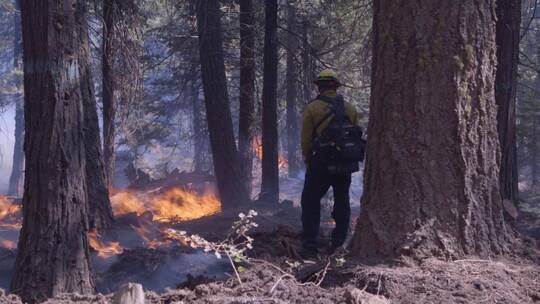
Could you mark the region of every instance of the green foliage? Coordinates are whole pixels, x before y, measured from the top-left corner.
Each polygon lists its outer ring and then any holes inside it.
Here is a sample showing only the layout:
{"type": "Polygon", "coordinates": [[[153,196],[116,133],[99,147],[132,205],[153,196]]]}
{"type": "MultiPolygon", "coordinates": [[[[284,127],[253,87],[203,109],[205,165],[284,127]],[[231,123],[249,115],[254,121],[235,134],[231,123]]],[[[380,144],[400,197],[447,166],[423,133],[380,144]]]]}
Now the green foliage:
{"type": "Polygon", "coordinates": [[[9,0],[0,0],[0,38],[0,62],[0,109],[4,110],[8,106],[20,100],[22,91],[21,82],[22,84],[22,71],[14,66],[14,58],[15,30],[14,23],[15,19],[16,10],[13,1],[9,0]]]}

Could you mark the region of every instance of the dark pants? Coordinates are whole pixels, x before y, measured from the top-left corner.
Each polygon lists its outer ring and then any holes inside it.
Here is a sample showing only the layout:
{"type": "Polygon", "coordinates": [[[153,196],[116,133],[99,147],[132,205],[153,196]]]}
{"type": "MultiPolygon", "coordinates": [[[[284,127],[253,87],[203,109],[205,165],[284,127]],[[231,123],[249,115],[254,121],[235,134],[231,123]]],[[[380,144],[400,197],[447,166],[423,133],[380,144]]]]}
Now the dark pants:
{"type": "Polygon", "coordinates": [[[310,164],[306,173],[304,187],[301,198],[303,233],[303,246],[307,249],[317,249],[317,239],[320,227],[321,207],[321,199],[332,185],[334,196],[334,203],[332,216],[336,223],[336,226],[332,233],[332,246],[336,247],[342,245],[347,237],[350,221],[350,205],[349,190],[351,182],[351,174],[335,175],[329,174],[325,166],[314,164],[310,164]]]}

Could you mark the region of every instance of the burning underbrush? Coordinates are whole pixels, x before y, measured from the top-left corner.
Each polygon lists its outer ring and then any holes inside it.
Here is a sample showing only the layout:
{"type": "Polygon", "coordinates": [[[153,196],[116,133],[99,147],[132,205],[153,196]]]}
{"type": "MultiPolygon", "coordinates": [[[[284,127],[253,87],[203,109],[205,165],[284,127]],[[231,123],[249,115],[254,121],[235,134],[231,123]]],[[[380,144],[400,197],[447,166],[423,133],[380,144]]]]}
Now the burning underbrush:
{"type": "Polygon", "coordinates": [[[4,196],[0,196],[0,229],[20,229],[22,225],[21,214],[21,205],[16,203],[13,199],[4,196]]]}
{"type": "MultiPolygon", "coordinates": [[[[257,136],[253,138],[252,142],[252,146],[255,153],[255,155],[258,161],[262,161],[263,155],[263,151],[262,138],[261,136],[257,136]]],[[[281,153],[279,153],[278,158],[278,166],[280,170],[286,170],[288,167],[288,161],[286,157],[286,156],[281,153]]]]}
{"type": "MultiPolygon", "coordinates": [[[[160,290],[166,286],[176,286],[189,272],[202,273],[209,277],[223,275],[223,263],[217,262],[215,257],[201,252],[190,247],[174,228],[176,224],[215,215],[221,212],[221,204],[214,192],[211,182],[202,179],[195,182],[182,180],[186,178],[183,173],[173,172],[167,180],[151,181],[125,189],[111,190],[111,202],[115,218],[114,226],[104,231],[93,230],[87,234],[94,267],[97,274],[96,282],[100,291],[107,292],[113,290],[127,280],[145,283],[160,290]]],[[[22,225],[22,208],[18,201],[0,195],[0,258],[1,270],[0,287],[7,287],[14,262],[19,231],[22,225]]]]}
{"type": "Polygon", "coordinates": [[[10,250],[14,250],[17,245],[18,232],[22,225],[22,220],[21,205],[14,200],[8,197],[0,196],[0,248],[5,248],[10,250]]]}
{"type": "Polygon", "coordinates": [[[160,189],[147,191],[125,190],[117,190],[111,198],[111,202],[116,219],[116,225],[103,237],[98,231],[91,231],[88,236],[91,248],[96,251],[98,256],[105,259],[123,253],[125,249],[140,247],[155,249],[177,245],[185,245],[171,233],[171,226],[180,222],[194,220],[221,212],[221,203],[213,193],[208,191],[200,194],[192,190],[188,190],[178,187],[174,187],[165,190],[160,189]]]}
{"type": "Polygon", "coordinates": [[[162,222],[173,222],[193,220],[220,212],[221,208],[220,202],[213,192],[199,194],[193,191],[183,189],[178,187],[176,187],[160,192],[152,191],[145,193],[139,193],[128,190],[118,190],[111,198],[111,202],[115,216],[120,216],[131,213],[135,213],[140,215],[146,212],[151,212],[154,220],[162,222]]]}
{"type": "MultiPolygon", "coordinates": [[[[151,236],[151,231],[164,224],[170,224],[197,219],[221,212],[221,205],[219,200],[213,192],[209,190],[199,193],[195,190],[178,187],[173,187],[168,189],[154,189],[147,191],[125,189],[112,191],[111,202],[115,217],[122,223],[124,217],[129,218],[134,222],[130,225],[137,234],[149,245],[154,241],[151,236]]],[[[17,232],[22,225],[21,205],[7,197],[0,196],[0,232],[17,232]]],[[[106,257],[121,253],[122,249],[118,242],[104,242],[97,231],[92,231],[88,234],[90,241],[90,245],[99,252],[99,256],[106,257]]],[[[0,233],[0,247],[13,249],[15,240],[4,238],[0,233]]],[[[155,241],[152,246],[157,246],[155,241]]]]}

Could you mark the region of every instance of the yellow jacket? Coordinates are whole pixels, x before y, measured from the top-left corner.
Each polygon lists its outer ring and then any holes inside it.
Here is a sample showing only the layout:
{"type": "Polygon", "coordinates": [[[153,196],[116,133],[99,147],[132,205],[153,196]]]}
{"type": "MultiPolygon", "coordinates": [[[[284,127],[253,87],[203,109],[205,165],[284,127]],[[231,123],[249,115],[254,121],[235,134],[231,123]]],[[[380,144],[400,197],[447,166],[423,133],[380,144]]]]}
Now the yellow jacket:
{"type": "MultiPolygon", "coordinates": [[[[315,127],[330,111],[330,106],[327,102],[320,100],[314,100],[306,106],[303,114],[303,118],[301,136],[301,145],[304,161],[308,162],[312,151],[312,137],[315,127]]],[[[356,110],[352,104],[345,102],[345,112],[353,124],[358,124],[359,116],[356,110]]],[[[320,125],[316,131],[317,135],[320,135],[322,131],[326,128],[333,117],[333,114],[322,123],[320,125]]],[[[334,97],[338,94],[332,90],[321,93],[322,96],[334,97]]]]}

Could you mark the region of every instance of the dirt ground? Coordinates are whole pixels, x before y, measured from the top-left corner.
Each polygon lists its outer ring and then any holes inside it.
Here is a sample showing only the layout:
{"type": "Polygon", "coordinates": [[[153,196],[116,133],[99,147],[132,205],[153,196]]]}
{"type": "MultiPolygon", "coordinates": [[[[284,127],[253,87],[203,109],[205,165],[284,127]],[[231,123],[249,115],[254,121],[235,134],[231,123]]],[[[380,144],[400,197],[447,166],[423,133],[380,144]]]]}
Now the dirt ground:
{"type": "MultiPolygon", "coordinates": [[[[513,303],[540,303],[540,272],[537,266],[513,261],[492,261],[471,259],[448,262],[430,259],[415,267],[382,265],[374,266],[361,265],[356,261],[350,261],[341,267],[331,266],[327,269],[326,277],[337,275],[346,277],[345,283],[332,286],[326,286],[317,282],[300,283],[286,270],[262,261],[254,261],[252,266],[240,275],[242,285],[234,276],[226,281],[199,285],[194,288],[172,289],[161,294],[146,292],[146,302],[151,304],[174,303],[337,303],[513,303]]],[[[46,302],[51,303],[110,303],[111,295],[84,296],[74,295],[64,295],[46,302]]],[[[5,296],[0,293],[0,303],[20,303],[15,296],[5,296]]]]}

